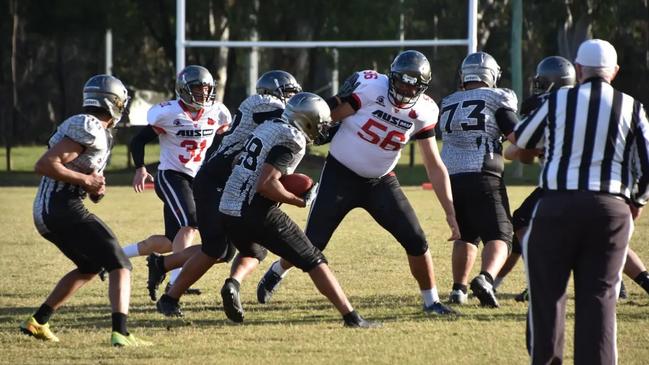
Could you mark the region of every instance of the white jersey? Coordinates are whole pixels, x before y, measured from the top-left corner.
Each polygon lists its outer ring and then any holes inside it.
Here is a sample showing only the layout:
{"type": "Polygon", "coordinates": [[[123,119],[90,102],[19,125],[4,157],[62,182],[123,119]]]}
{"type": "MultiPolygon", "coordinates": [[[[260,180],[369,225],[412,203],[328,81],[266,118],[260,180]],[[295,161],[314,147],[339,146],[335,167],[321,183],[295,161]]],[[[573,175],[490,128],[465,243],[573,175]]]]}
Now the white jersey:
{"type": "Polygon", "coordinates": [[[159,135],[160,147],[160,161],[159,170],[173,170],[194,177],[205,157],[206,150],[211,146],[215,135],[224,133],[231,123],[231,114],[223,104],[217,102],[211,107],[201,109],[194,117],[180,100],[173,100],[158,104],[150,108],[147,114],[147,121],[159,135]]]}
{"type": "Polygon", "coordinates": [[[360,85],[355,89],[353,96],[361,107],[353,114],[343,119],[340,128],[335,135],[331,143],[330,152],[333,157],[345,166],[360,176],[368,178],[379,178],[391,172],[399,160],[402,148],[412,139],[434,136],[434,128],[438,118],[439,109],[434,101],[426,95],[422,94],[412,108],[403,109],[393,106],[388,99],[389,81],[387,76],[370,70],[358,72],[360,85]]]}
{"type": "Polygon", "coordinates": [[[243,101],[236,112],[229,130],[225,133],[216,153],[219,153],[227,157],[237,153],[241,150],[246,139],[254,129],[266,120],[275,118],[280,116],[285,107],[283,102],[277,97],[270,95],[262,95],[256,94],[250,96],[243,101]]]}
{"type": "Polygon", "coordinates": [[[219,209],[222,213],[233,216],[240,217],[252,201],[256,193],[257,180],[261,174],[263,165],[273,147],[279,146],[287,148],[292,153],[292,159],[286,167],[280,167],[282,174],[291,174],[303,158],[306,147],[306,141],[303,133],[282,119],[276,119],[267,121],[255,129],[245,142],[245,148],[239,156],[225,187],[221,199],[219,209]]]}
{"type": "Polygon", "coordinates": [[[440,128],[442,132],[443,146],[441,153],[441,157],[448,170],[449,174],[490,172],[501,176],[504,166],[502,155],[502,138],[503,134],[496,120],[496,111],[502,108],[516,112],[518,103],[516,95],[512,90],[501,88],[491,88],[483,87],[454,93],[442,99],[442,113],[440,117],[440,128]]]}

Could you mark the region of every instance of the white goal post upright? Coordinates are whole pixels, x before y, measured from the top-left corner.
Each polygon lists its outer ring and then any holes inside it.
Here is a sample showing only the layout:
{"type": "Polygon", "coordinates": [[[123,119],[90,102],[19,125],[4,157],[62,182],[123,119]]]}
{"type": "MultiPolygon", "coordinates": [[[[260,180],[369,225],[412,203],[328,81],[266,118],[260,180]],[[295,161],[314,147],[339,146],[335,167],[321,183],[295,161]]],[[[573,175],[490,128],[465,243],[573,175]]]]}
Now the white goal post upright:
{"type": "Polygon", "coordinates": [[[185,47],[192,47],[216,48],[220,47],[241,48],[250,48],[254,47],[263,48],[347,48],[370,47],[409,47],[422,46],[427,47],[434,46],[467,46],[467,54],[475,52],[477,48],[477,0],[468,0],[468,23],[466,39],[440,39],[418,40],[375,40],[353,41],[222,41],[200,40],[186,40],[185,27],[185,10],[186,0],[176,0],[176,70],[178,74],[185,66],[185,47]]]}

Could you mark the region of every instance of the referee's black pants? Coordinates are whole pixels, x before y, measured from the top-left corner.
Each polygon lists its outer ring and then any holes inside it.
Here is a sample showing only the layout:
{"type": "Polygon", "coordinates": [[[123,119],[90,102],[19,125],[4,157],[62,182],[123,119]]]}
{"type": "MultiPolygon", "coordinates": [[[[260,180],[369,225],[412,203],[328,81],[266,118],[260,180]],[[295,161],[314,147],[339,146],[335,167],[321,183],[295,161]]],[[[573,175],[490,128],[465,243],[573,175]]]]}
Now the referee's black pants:
{"type": "Polygon", "coordinates": [[[530,301],[528,316],[527,345],[533,364],[560,364],[563,360],[566,290],[571,272],[574,276],[575,302],[574,364],[617,364],[616,329],[616,305],[621,279],[621,274],[633,225],[628,204],[614,195],[580,191],[545,191],[532,216],[531,229],[523,241],[523,250],[528,278],[530,301]]]}

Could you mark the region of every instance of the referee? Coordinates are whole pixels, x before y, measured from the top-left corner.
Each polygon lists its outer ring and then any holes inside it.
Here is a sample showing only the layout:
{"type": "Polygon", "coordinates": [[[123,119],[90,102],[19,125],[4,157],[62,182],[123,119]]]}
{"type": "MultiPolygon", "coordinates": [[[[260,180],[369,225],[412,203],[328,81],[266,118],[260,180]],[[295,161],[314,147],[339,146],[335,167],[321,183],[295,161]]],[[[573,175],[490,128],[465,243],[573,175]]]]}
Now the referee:
{"type": "Polygon", "coordinates": [[[615,48],[605,40],[587,40],[580,45],[575,63],[579,83],[575,88],[554,91],[543,105],[518,125],[515,131],[517,147],[531,149],[543,143],[546,161],[540,177],[540,185],[544,192],[532,215],[531,229],[522,241],[530,294],[527,344],[533,364],[561,364],[563,359],[566,289],[572,271],[574,277],[575,297],[574,364],[617,364],[615,305],[621,280],[621,273],[633,224],[649,198],[647,187],[649,180],[649,124],[643,105],[638,101],[610,86],[619,69],[615,48]]]}

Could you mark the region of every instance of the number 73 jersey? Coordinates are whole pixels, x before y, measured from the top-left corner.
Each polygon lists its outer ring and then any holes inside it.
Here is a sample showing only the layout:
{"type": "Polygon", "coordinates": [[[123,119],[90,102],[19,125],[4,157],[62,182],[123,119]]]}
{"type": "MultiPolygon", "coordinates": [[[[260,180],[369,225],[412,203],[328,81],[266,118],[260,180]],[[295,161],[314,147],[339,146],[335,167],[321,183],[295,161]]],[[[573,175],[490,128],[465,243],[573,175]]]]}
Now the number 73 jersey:
{"type": "Polygon", "coordinates": [[[422,94],[413,107],[404,109],[393,106],[388,99],[389,82],[387,76],[370,70],[359,72],[359,84],[352,96],[360,107],[355,113],[343,119],[340,128],[336,133],[331,143],[330,152],[333,157],[345,166],[360,176],[368,178],[379,178],[391,172],[400,158],[401,150],[410,139],[428,138],[434,136],[434,129],[438,115],[438,108],[434,101],[426,95],[422,94]]]}
{"type": "Polygon", "coordinates": [[[512,90],[501,88],[490,88],[484,87],[475,89],[456,92],[442,99],[439,127],[442,132],[443,145],[441,155],[450,175],[461,173],[480,172],[487,172],[501,176],[504,166],[502,155],[502,132],[496,120],[496,111],[502,108],[517,112],[517,98],[512,90]]]}
{"type": "Polygon", "coordinates": [[[159,170],[173,170],[194,177],[205,158],[206,151],[211,145],[215,135],[224,133],[229,127],[231,123],[231,115],[229,111],[223,104],[215,102],[213,106],[201,109],[193,116],[180,100],[173,100],[158,104],[150,108],[147,114],[147,121],[159,135],[160,147],[160,161],[159,170]]]}

